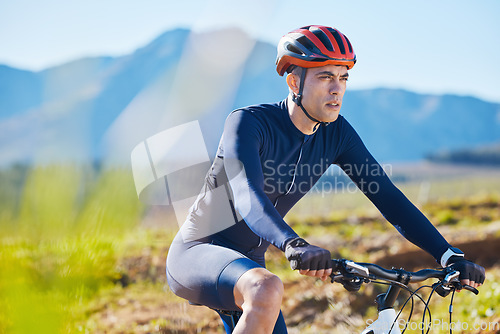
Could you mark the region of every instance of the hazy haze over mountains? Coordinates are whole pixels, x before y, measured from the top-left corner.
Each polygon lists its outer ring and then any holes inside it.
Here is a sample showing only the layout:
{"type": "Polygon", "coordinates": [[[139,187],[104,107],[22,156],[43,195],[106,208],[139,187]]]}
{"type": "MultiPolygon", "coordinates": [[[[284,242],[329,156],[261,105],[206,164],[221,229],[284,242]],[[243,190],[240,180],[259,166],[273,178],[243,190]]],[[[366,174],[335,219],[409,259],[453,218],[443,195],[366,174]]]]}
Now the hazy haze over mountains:
{"type": "MultiPolygon", "coordinates": [[[[278,76],[275,70],[275,47],[269,44],[252,40],[242,31],[229,29],[203,34],[190,34],[189,30],[177,29],[163,34],[149,44],[126,56],[114,58],[109,57],[85,58],[38,72],[32,72],[0,65],[0,159],[3,166],[18,162],[31,163],[104,161],[110,163],[129,164],[131,150],[140,142],[161,131],[189,121],[199,120],[210,156],[214,155],[226,115],[235,108],[257,103],[278,101],[286,97],[287,90],[284,78],[278,76]]],[[[435,152],[473,147],[500,142],[500,104],[487,102],[471,97],[447,95],[424,95],[395,89],[351,90],[347,89],[341,113],[353,124],[374,156],[381,161],[413,161],[435,152]]]]}

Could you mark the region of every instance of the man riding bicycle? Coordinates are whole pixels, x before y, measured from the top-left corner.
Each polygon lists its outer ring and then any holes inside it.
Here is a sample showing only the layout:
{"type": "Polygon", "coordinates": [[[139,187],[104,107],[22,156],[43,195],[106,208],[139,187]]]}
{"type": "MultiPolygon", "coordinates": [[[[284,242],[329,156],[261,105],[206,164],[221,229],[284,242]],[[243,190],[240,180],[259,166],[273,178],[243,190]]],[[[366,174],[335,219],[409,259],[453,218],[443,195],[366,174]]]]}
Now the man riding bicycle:
{"type": "MultiPolygon", "coordinates": [[[[228,311],[243,311],[233,333],[286,333],[286,326],[280,308],[284,289],[281,280],[265,268],[265,253],[270,243],[283,251],[293,267],[301,274],[326,280],[332,272],[331,255],[328,250],[309,244],[296,233],[282,218],[312,187],[331,164],[339,165],[364,194],[369,198],[385,217],[405,238],[430,254],[443,266],[451,265],[460,272],[462,283],[476,287],[483,283],[485,275],[484,268],[464,259],[464,253],[449,244],[418,209],[394,186],[378,163],[367,150],[357,133],[343,116],[339,115],[350,69],[355,65],[356,58],[353,48],[346,36],[336,29],[324,26],[306,26],[284,35],[278,44],[277,71],[281,76],[287,73],[288,97],[281,102],[251,106],[233,111],[227,118],[215,160],[206,176],[204,188],[191,208],[188,217],[170,247],[167,260],[167,277],[169,285],[175,294],[193,303],[228,311]]],[[[346,287],[353,290],[356,286],[346,287]]]]}

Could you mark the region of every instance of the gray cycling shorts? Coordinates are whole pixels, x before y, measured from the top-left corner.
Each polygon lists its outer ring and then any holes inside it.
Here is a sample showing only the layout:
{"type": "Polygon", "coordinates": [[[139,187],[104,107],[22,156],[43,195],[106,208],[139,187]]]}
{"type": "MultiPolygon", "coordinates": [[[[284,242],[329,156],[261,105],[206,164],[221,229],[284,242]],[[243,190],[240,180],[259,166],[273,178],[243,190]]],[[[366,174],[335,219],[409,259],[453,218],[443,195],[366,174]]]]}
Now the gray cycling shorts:
{"type": "Polygon", "coordinates": [[[210,243],[195,241],[184,242],[180,233],[178,233],[171,245],[168,252],[166,270],[168,284],[171,290],[179,297],[186,299],[195,304],[201,304],[216,309],[234,311],[240,310],[234,303],[234,287],[239,278],[250,269],[261,267],[261,265],[235,250],[210,243]]]}

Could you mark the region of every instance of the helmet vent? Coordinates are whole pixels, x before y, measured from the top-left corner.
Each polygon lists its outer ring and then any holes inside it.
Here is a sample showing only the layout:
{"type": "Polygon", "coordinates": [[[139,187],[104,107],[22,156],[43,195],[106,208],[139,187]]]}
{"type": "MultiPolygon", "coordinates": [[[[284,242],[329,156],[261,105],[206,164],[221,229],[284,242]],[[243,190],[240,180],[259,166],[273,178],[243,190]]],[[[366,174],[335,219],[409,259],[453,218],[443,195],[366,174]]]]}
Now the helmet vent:
{"type": "Polygon", "coordinates": [[[340,53],[345,55],[346,52],[342,38],[337,30],[333,29],[328,29],[332,34],[335,39],[337,44],[339,48],[340,53]]]}
{"type": "Polygon", "coordinates": [[[350,52],[352,55],[353,51],[352,46],[348,38],[344,35],[345,38],[347,42],[349,50],[349,54],[350,52]]]}
{"type": "Polygon", "coordinates": [[[330,41],[328,37],[329,36],[326,36],[324,32],[318,29],[313,32],[316,37],[318,37],[318,38],[327,49],[329,51],[333,52],[334,50],[333,46],[330,41]]]}
{"type": "Polygon", "coordinates": [[[316,45],[305,36],[302,36],[297,39],[297,42],[301,44],[307,49],[313,53],[319,54],[323,53],[316,47],[316,45]]]}
{"type": "Polygon", "coordinates": [[[304,53],[302,51],[292,44],[288,44],[286,47],[288,50],[296,54],[304,55],[304,53]]]}

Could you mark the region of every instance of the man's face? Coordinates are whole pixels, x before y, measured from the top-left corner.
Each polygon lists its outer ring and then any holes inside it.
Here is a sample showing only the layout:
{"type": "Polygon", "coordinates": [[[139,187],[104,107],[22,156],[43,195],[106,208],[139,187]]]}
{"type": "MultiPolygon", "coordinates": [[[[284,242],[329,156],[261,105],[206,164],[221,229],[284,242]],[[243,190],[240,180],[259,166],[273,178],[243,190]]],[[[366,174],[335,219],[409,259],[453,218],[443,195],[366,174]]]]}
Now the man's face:
{"type": "Polygon", "coordinates": [[[337,119],[341,108],[343,96],[346,89],[346,84],[348,77],[348,72],[346,66],[330,65],[320,67],[308,68],[304,84],[302,103],[304,107],[311,116],[323,122],[332,122],[337,119]]]}

